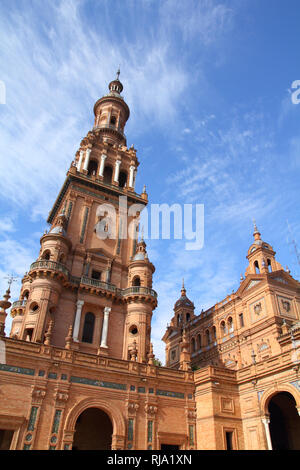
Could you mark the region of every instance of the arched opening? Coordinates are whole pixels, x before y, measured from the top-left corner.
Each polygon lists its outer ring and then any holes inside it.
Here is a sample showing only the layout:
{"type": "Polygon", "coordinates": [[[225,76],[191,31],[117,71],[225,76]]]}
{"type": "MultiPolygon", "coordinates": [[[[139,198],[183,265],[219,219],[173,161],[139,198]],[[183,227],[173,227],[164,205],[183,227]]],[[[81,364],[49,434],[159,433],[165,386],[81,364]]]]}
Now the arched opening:
{"type": "Polygon", "coordinates": [[[113,170],[112,169],[110,166],[106,166],[104,169],[103,176],[103,181],[106,183],[110,184],[112,181],[113,170]]]}
{"type": "Polygon", "coordinates": [[[272,272],[271,260],[269,259],[267,259],[267,264],[269,273],[270,272],[272,272]]]}
{"type": "Polygon", "coordinates": [[[50,260],[51,253],[50,250],[47,250],[43,252],[42,257],[43,260],[50,260]]]}
{"type": "Polygon", "coordinates": [[[63,264],[65,261],[65,256],[63,252],[62,254],[60,254],[59,258],[59,262],[63,264]]]}
{"type": "Polygon", "coordinates": [[[212,331],[213,337],[213,341],[216,341],[217,339],[216,327],[214,326],[213,325],[212,331]]]}
{"type": "Polygon", "coordinates": [[[141,284],[140,278],[139,276],[135,276],[132,282],[132,286],[140,286],[141,284]]]}
{"type": "Polygon", "coordinates": [[[208,330],[205,331],[206,340],[206,344],[209,345],[211,342],[211,338],[210,331],[208,330]]]}
{"type": "Polygon", "coordinates": [[[228,320],[228,329],[229,333],[232,333],[234,331],[234,327],[232,317],[229,317],[228,320]]]}
{"type": "Polygon", "coordinates": [[[122,189],[123,188],[126,186],[127,180],[127,173],[123,171],[121,171],[119,175],[119,185],[122,189]]]}
{"type": "Polygon", "coordinates": [[[255,261],[254,264],[255,272],[256,274],[260,274],[260,271],[258,261],[255,261]]]}
{"type": "Polygon", "coordinates": [[[93,160],[92,159],[89,163],[88,168],[88,176],[95,176],[97,173],[98,164],[97,161],[93,160]]]}
{"type": "Polygon", "coordinates": [[[202,345],[201,336],[202,335],[198,334],[198,349],[201,349],[202,345]]]}
{"type": "Polygon", "coordinates": [[[110,124],[112,125],[116,125],[117,119],[116,121],[116,116],[112,116],[110,120],[110,124]]]}
{"type": "Polygon", "coordinates": [[[195,338],[192,338],[191,342],[192,346],[192,352],[195,352],[196,350],[196,343],[195,338]]]}
{"type": "Polygon", "coordinates": [[[289,392],[280,392],[272,397],[269,403],[268,408],[270,415],[270,431],[273,450],[296,450],[300,449],[300,417],[297,412],[295,399],[289,392]]]}
{"type": "Polygon", "coordinates": [[[93,337],[95,320],[95,316],[94,314],[89,312],[85,316],[83,331],[82,338],[82,342],[91,343],[93,342],[93,337]]]}
{"type": "Polygon", "coordinates": [[[221,332],[222,336],[225,336],[227,334],[225,321],[222,321],[220,325],[221,332]]]}
{"type": "Polygon", "coordinates": [[[105,412],[98,408],[88,408],[80,414],[76,421],[73,445],[72,450],[111,450],[113,429],[112,423],[109,417],[105,412]]]}

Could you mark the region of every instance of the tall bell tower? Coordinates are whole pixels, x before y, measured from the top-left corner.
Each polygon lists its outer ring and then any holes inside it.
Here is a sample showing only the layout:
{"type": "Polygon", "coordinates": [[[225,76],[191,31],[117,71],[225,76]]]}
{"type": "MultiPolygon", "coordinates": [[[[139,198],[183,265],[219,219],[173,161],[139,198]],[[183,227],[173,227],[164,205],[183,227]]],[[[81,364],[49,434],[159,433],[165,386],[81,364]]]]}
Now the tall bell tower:
{"type": "Polygon", "coordinates": [[[131,111],[121,95],[123,89],[118,70],[116,79],[109,83],[109,92],[94,104],[95,118],[93,128],[81,142],[69,169],[62,187],[48,217],[51,228],[40,239],[41,248],[38,258],[30,267],[23,279],[19,300],[12,305],[11,313],[13,317],[11,336],[26,341],[39,342],[122,359],[146,362],[150,349],[151,320],[153,311],[157,304],[157,294],[152,288],[152,275],[155,269],[148,257],[144,240],[138,241],[139,216],[149,200],[144,189],[140,195],[135,190],[135,180],[139,162],[134,147],[128,148],[124,130],[131,111]]]}

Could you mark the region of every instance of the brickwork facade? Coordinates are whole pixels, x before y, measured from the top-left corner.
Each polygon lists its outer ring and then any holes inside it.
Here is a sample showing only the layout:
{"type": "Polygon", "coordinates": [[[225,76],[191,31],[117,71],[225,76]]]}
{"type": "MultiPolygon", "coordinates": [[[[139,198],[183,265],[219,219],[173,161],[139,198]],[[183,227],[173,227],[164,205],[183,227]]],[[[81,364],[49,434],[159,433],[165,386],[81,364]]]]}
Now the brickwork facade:
{"type": "Polygon", "coordinates": [[[300,385],[299,376],[300,354],[300,285],[276,260],[273,248],[263,241],[255,226],[253,243],[247,254],[249,265],[237,291],[205,312],[196,316],[194,304],[187,297],[184,285],[174,308],[174,315],[163,338],[166,344],[166,367],[156,366],[151,340],[151,318],[157,303],[157,294],[152,288],[152,278],[155,268],[148,258],[145,241],[138,238],[139,215],[148,202],[146,190],[139,194],[135,193],[135,176],[139,164],[134,147],[127,148],[124,130],[130,111],[121,94],[123,87],[118,76],[109,85],[109,93],[96,102],[94,127],[81,142],[61,190],[49,215],[50,230],[42,236],[39,256],[24,276],[19,299],[11,304],[9,289],[0,304],[0,449],[40,449],[63,450],[95,448],[100,449],[159,449],[169,446],[185,450],[202,449],[263,449],[278,448],[280,423],[284,423],[289,448],[300,448],[299,437],[300,385]],[[6,311],[11,306],[13,321],[9,338],[4,333],[6,311]],[[128,228],[132,236],[124,236],[128,228]]]}

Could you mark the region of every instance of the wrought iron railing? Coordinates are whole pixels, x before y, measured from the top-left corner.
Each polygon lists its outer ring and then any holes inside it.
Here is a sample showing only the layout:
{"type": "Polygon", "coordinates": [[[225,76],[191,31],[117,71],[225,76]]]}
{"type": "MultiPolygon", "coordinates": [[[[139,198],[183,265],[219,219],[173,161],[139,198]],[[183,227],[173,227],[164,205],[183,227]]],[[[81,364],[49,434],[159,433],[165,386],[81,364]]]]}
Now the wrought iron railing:
{"type": "Polygon", "coordinates": [[[30,271],[36,269],[40,268],[44,268],[62,272],[68,276],[69,276],[69,272],[67,268],[62,264],[61,263],[48,260],[40,260],[31,264],[30,269],[30,271]]]}
{"type": "Polygon", "coordinates": [[[19,300],[12,303],[12,307],[11,308],[21,307],[26,306],[27,302],[27,299],[22,299],[24,300],[19,300]]]}
{"type": "Polygon", "coordinates": [[[124,296],[132,294],[143,294],[150,295],[156,298],[157,296],[157,292],[152,289],[147,287],[141,286],[133,286],[122,290],[122,296],[124,296]]]}

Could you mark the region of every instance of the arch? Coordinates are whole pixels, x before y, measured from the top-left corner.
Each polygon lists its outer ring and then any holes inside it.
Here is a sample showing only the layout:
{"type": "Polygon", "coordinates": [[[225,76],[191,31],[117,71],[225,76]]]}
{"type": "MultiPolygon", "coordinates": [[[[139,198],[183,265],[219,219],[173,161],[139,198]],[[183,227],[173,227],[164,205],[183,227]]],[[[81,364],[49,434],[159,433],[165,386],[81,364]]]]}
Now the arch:
{"type": "Polygon", "coordinates": [[[42,254],[41,259],[46,260],[50,260],[51,255],[51,251],[49,250],[45,250],[42,254]]]}
{"type": "Polygon", "coordinates": [[[200,332],[197,336],[198,344],[198,349],[201,349],[202,345],[201,333],[200,335],[200,332]]]}
{"type": "Polygon", "coordinates": [[[135,276],[132,281],[132,286],[141,286],[141,281],[139,276],[135,276]]]}
{"type": "Polygon", "coordinates": [[[117,121],[117,120],[116,116],[112,115],[114,116],[111,116],[110,120],[110,124],[115,126],[117,121]]]}
{"type": "Polygon", "coordinates": [[[258,261],[256,260],[254,263],[254,269],[256,274],[260,274],[260,270],[258,261]]]}
{"type": "Polygon", "coordinates": [[[125,187],[127,183],[127,179],[128,177],[127,172],[123,171],[120,171],[119,178],[119,185],[122,189],[123,188],[125,187]]]}
{"type": "Polygon", "coordinates": [[[22,294],[21,297],[22,300],[28,300],[29,296],[29,290],[27,289],[25,289],[22,294]]]}
{"type": "Polygon", "coordinates": [[[121,412],[115,405],[102,399],[89,397],[82,400],[73,407],[69,412],[66,418],[64,433],[64,438],[63,449],[65,445],[71,445],[74,437],[76,423],[78,418],[82,413],[84,411],[89,408],[98,408],[105,412],[109,417],[113,425],[112,448],[117,449],[117,448],[124,449],[126,430],[125,422],[121,412]]]}
{"type": "Polygon", "coordinates": [[[208,346],[211,342],[211,335],[209,330],[208,328],[205,332],[206,342],[206,343],[208,346]]]}
{"type": "Polygon", "coordinates": [[[65,261],[65,254],[63,253],[62,252],[59,256],[59,262],[63,264],[65,261]]]}
{"type": "Polygon", "coordinates": [[[268,408],[270,419],[269,427],[270,431],[272,446],[274,450],[295,450],[300,448],[300,418],[296,408],[296,401],[293,395],[285,391],[281,391],[272,396],[268,403],[268,408]]]}
{"type": "Polygon", "coordinates": [[[191,341],[192,345],[192,352],[195,352],[196,350],[196,341],[194,337],[193,337],[191,341]]]}
{"type": "Polygon", "coordinates": [[[186,322],[189,322],[190,320],[190,314],[188,313],[186,313],[186,322]]]}
{"type": "Polygon", "coordinates": [[[231,333],[234,331],[234,326],[232,317],[230,316],[227,320],[228,328],[228,332],[231,333]]]}
{"type": "Polygon", "coordinates": [[[212,328],[212,332],[213,340],[216,341],[217,339],[217,333],[216,326],[213,326],[212,328]]]}
{"type": "Polygon", "coordinates": [[[110,417],[104,411],[99,408],[88,408],[80,414],[76,422],[73,443],[73,450],[111,450],[112,446],[112,442],[113,426],[110,417]]]}
{"type": "Polygon", "coordinates": [[[267,259],[267,264],[269,273],[270,272],[272,272],[272,268],[271,261],[270,259],[267,259]]]}
{"type": "Polygon", "coordinates": [[[106,165],[103,172],[103,181],[106,183],[110,184],[112,183],[112,179],[113,171],[112,167],[108,165],[106,165]]]}
{"type": "Polygon", "coordinates": [[[222,336],[225,336],[227,334],[227,330],[226,325],[224,320],[222,321],[221,321],[220,325],[220,329],[222,336]]]}
{"type": "Polygon", "coordinates": [[[96,160],[92,159],[89,162],[87,171],[88,171],[87,175],[89,176],[93,176],[97,174],[98,164],[98,162],[96,160]]]}
{"type": "Polygon", "coordinates": [[[91,343],[93,342],[94,329],[95,323],[95,316],[93,313],[89,312],[85,314],[82,337],[82,342],[91,343]]]}
{"type": "Polygon", "coordinates": [[[268,408],[269,403],[273,396],[280,392],[288,392],[294,397],[296,404],[297,409],[300,410],[300,392],[293,385],[289,384],[281,384],[283,385],[278,385],[271,388],[265,391],[261,397],[260,405],[261,407],[261,411],[263,415],[269,415],[268,408]]]}

